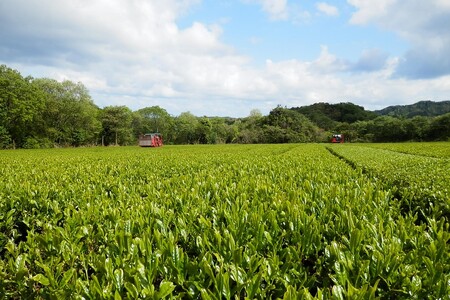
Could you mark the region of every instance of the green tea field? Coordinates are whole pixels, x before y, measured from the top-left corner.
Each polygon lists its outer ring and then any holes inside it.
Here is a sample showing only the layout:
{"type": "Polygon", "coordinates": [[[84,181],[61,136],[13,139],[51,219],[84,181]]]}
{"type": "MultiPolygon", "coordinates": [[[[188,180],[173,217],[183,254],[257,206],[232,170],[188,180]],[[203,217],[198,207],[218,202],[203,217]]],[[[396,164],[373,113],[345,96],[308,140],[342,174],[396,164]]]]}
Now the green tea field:
{"type": "Polygon", "coordinates": [[[0,153],[0,299],[450,299],[450,143],[409,143],[405,144],[318,144],[165,146],[160,148],[118,147],[35,150],[5,150],[0,153]]]}

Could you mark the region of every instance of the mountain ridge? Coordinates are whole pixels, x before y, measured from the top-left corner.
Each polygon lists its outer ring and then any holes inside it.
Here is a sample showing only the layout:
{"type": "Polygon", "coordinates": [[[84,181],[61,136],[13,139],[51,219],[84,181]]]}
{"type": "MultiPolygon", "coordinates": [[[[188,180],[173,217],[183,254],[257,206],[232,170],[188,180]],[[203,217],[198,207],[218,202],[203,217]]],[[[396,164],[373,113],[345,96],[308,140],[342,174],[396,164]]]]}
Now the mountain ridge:
{"type": "Polygon", "coordinates": [[[383,109],[372,111],[376,114],[380,116],[387,116],[402,117],[411,118],[417,116],[421,116],[432,117],[442,115],[450,112],[450,100],[438,101],[427,100],[423,100],[409,105],[399,105],[389,106],[383,109]]]}

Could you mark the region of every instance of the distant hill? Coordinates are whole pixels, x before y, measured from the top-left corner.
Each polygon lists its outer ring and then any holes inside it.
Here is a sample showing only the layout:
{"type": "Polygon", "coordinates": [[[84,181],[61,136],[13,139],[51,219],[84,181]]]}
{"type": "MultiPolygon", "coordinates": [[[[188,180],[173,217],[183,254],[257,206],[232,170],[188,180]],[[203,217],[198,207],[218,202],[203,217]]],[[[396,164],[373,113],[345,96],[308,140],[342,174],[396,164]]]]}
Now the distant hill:
{"type": "Polygon", "coordinates": [[[442,101],[438,102],[430,101],[421,101],[414,104],[408,105],[402,105],[390,106],[380,110],[374,111],[377,115],[385,116],[384,115],[401,117],[410,118],[417,116],[428,116],[430,117],[442,115],[450,112],[450,101],[442,101]]]}
{"type": "Polygon", "coordinates": [[[318,126],[326,130],[330,130],[336,126],[338,122],[355,123],[353,122],[374,119],[377,115],[373,112],[367,111],[362,107],[348,102],[343,103],[334,104],[324,103],[317,103],[307,106],[291,108],[293,110],[301,113],[306,116],[318,126]]]}

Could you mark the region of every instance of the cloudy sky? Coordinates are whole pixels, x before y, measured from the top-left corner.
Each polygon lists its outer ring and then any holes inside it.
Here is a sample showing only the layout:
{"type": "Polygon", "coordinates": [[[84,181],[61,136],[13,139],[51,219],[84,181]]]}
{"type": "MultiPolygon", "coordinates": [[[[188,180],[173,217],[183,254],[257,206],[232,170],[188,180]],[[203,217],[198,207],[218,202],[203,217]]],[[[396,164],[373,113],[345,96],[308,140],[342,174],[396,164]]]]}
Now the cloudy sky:
{"type": "Polygon", "coordinates": [[[243,117],[253,109],[259,109],[264,115],[278,105],[290,107],[322,102],[336,103],[349,101],[371,110],[399,104],[409,104],[426,99],[438,101],[450,99],[450,0],[444,0],[222,0],[0,0],[0,63],[18,70],[23,76],[44,77],[81,82],[88,88],[94,101],[98,106],[125,105],[134,110],[148,106],[159,105],[173,115],[188,111],[196,115],[243,117]]]}

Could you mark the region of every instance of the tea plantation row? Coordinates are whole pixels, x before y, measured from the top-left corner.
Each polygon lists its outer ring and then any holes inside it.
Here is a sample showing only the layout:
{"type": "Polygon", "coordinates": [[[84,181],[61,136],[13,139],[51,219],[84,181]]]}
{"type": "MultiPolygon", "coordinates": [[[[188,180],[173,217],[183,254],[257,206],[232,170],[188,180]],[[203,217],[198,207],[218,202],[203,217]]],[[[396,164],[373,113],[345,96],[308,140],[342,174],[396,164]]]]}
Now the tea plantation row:
{"type": "Polygon", "coordinates": [[[36,298],[53,299],[300,299],[402,299],[447,298],[450,294],[450,236],[447,215],[438,209],[448,207],[448,175],[442,170],[434,173],[435,166],[445,168],[449,162],[444,158],[436,158],[437,163],[421,161],[433,158],[410,156],[430,172],[433,185],[428,189],[419,174],[407,178],[408,184],[415,184],[414,193],[436,196],[426,202],[420,216],[421,197],[409,198],[403,185],[385,174],[393,170],[378,167],[375,161],[387,159],[391,165],[401,161],[389,156],[395,152],[349,145],[300,144],[293,145],[166,146],[155,150],[134,147],[7,151],[0,152],[0,293],[6,299],[36,298]]]}

